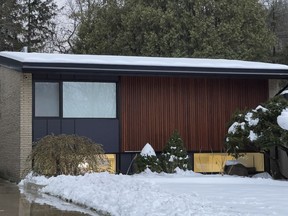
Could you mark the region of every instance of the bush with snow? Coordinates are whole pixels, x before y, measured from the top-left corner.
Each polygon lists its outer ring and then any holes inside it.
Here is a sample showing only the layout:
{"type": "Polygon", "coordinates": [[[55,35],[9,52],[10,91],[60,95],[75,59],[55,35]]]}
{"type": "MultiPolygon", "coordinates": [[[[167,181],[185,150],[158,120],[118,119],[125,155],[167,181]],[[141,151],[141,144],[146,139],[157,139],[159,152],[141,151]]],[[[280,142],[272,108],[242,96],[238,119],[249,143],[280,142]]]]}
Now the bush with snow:
{"type": "Polygon", "coordinates": [[[158,159],[154,150],[150,144],[148,142],[144,147],[141,152],[136,158],[133,165],[133,169],[135,173],[140,173],[146,170],[146,169],[150,169],[153,172],[161,172],[162,170],[161,165],[160,167],[159,159],[158,159]]]}
{"type": "Polygon", "coordinates": [[[269,100],[265,103],[257,107],[257,108],[235,113],[232,118],[229,125],[228,132],[226,136],[225,145],[227,152],[237,158],[241,156],[241,152],[248,151],[265,151],[274,146],[279,146],[285,148],[288,142],[288,131],[283,129],[278,125],[277,120],[282,111],[288,107],[288,101],[281,95],[273,98],[269,100]]]}
{"type": "Polygon", "coordinates": [[[164,172],[169,173],[174,173],[177,167],[183,170],[185,170],[190,169],[189,158],[182,139],[177,131],[174,131],[167,143],[160,158],[162,168],[164,172]]]}
{"type": "Polygon", "coordinates": [[[44,137],[33,144],[32,154],[28,158],[33,162],[33,166],[32,170],[37,174],[48,176],[55,176],[63,174],[68,175],[77,175],[82,174],[88,172],[97,172],[102,170],[103,166],[108,164],[108,160],[104,153],[104,150],[102,149],[102,145],[96,143],[86,137],[82,137],[74,135],[49,135],[44,137]]]}

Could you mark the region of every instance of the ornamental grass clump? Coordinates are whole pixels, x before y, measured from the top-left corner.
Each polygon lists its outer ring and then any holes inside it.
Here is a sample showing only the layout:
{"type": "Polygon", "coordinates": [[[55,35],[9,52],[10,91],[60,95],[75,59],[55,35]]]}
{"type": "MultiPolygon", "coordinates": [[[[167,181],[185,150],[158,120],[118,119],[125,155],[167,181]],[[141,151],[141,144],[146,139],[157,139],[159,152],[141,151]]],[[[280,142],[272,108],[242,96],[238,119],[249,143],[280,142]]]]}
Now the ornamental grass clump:
{"type": "Polygon", "coordinates": [[[179,133],[175,130],[168,141],[165,147],[164,148],[163,152],[160,157],[161,165],[162,168],[164,172],[169,173],[174,173],[177,167],[183,170],[185,170],[190,169],[189,158],[187,154],[187,152],[184,146],[184,143],[179,133]]]}
{"type": "Polygon", "coordinates": [[[55,176],[63,174],[66,175],[76,175],[83,174],[87,172],[97,172],[101,171],[101,167],[108,165],[108,160],[104,153],[102,145],[94,143],[90,138],[73,135],[63,135],[49,135],[44,137],[40,140],[34,143],[31,155],[29,157],[30,160],[32,160],[33,167],[32,169],[36,174],[48,176],[55,176]]]}

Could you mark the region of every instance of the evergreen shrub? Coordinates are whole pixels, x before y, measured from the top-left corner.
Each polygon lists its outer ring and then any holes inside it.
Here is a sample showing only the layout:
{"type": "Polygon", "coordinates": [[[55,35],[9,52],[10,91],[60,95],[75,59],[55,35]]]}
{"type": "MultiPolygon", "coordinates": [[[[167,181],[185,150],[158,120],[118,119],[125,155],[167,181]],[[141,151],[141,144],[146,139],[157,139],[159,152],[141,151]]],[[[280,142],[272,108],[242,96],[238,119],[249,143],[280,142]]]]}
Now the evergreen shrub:
{"type": "Polygon", "coordinates": [[[142,150],[140,154],[137,155],[133,165],[133,169],[135,173],[140,173],[144,171],[148,168],[149,169],[153,172],[158,172],[159,174],[162,170],[159,159],[158,159],[154,150],[150,144],[148,143],[147,143],[142,150]]]}
{"type": "Polygon", "coordinates": [[[231,120],[228,125],[229,128],[226,136],[225,145],[226,151],[237,159],[240,155],[241,157],[241,152],[248,151],[265,151],[269,150],[272,146],[279,146],[283,148],[287,148],[288,138],[288,133],[278,125],[277,118],[281,113],[284,109],[288,107],[288,101],[283,95],[279,95],[258,106],[254,109],[246,110],[237,112],[233,115],[231,120]]]}
{"type": "Polygon", "coordinates": [[[163,150],[163,152],[160,157],[160,160],[163,171],[167,173],[174,173],[177,167],[183,170],[191,169],[190,167],[189,158],[182,139],[179,133],[175,130],[169,139],[166,145],[163,150]]]}

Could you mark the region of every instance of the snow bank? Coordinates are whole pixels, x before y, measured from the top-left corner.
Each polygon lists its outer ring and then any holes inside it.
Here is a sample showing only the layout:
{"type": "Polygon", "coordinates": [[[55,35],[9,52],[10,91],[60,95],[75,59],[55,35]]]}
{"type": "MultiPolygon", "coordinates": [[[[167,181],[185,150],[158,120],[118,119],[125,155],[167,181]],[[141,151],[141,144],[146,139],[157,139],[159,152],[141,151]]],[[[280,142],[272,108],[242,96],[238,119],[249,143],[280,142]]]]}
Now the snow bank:
{"type": "Polygon", "coordinates": [[[268,179],[272,179],[271,175],[269,173],[265,172],[261,173],[259,173],[252,176],[252,178],[259,178],[268,179]]]}
{"type": "Polygon", "coordinates": [[[81,204],[88,207],[108,212],[112,215],[131,216],[142,216],[146,215],[159,216],[173,215],[196,216],[213,215],[254,216],[287,215],[288,209],[288,196],[283,196],[283,194],[288,194],[288,181],[275,181],[271,179],[263,179],[264,174],[250,178],[216,175],[203,175],[188,171],[176,169],[176,174],[154,173],[147,169],[144,173],[131,176],[123,175],[114,175],[106,173],[91,174],[87,174],[83,176],[61,176],[49,178],[41,177],[37,177],[30,174],[18,185],[25,188],[25,184],[32,182],[39,185],[46,185],[41,190],[42,193],[46,193],[81,204]]]}
{"type": "Polygon", "coordinates": [[[62,175],[55,178],[51,178],[33,177],[29,176],[19,184],[23,186],[25,182],[30,181],[40,185],[47,184],[44,188],[41,189],[41,192],[62,198],[87,207],[109,213],[116,216],[121,215],[131,216],[152,215],[204,215],[200,212],[213,212],[212,208],[201,200],[196,198],[195,194],[172,194],[162,190],[153,183],[137,179],[132,176],[114,175],[106,173],[88,174],[82,176],[66,176],[62,175]]]}
{"type": "Polygon", "coordinates": [[[34,173],[30,172],[18,185],[18,186],[23,187],[27,185],[29,183],[35,184],[40,186],[44,186],[49,184],[49,182],[51,182],[54,178],[55,177],[48,178],[44,176],[36,176],[32,174],[34,173]]]}

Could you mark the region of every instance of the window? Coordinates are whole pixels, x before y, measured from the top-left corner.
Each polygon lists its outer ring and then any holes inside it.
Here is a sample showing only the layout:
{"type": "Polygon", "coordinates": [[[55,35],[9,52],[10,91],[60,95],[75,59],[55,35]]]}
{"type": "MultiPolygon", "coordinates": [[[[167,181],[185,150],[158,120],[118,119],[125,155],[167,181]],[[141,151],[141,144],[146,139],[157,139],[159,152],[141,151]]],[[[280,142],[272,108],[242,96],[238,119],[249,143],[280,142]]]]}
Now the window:
{"type": "Polygon", "coordinates": [[[59,83],[53,82],[36,82],[35,85],[35,116],[38,117],[58,117],[59,115],[59,83]]]}
{"type": "Polygon", "coordinates": [[[66,118],[116,118],[116,83],[88,82],[63,82],[63,117],[66,118]]]}

